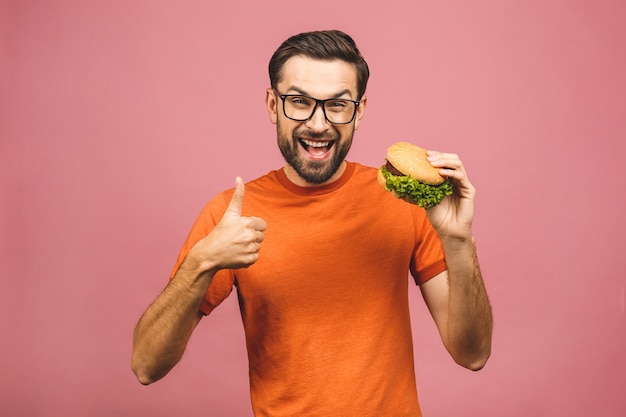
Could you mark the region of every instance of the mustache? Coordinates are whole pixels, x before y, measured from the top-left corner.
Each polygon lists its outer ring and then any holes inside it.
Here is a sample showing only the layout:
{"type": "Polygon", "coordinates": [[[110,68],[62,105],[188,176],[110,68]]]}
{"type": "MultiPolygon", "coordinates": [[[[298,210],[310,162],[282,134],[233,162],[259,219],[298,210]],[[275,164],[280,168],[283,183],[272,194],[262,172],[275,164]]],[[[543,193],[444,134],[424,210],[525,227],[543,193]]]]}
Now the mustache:
{"type": "Polygon", "coordinates": [[[293,139],[297,140],[300,137],[304,137],[308,138],[329,141],[338,140],[339,136],[338,132],[324,132],[320,133],[311,131],[307,129],[302,129],[304,130],[294,131],[293,135],[293,139]]]}

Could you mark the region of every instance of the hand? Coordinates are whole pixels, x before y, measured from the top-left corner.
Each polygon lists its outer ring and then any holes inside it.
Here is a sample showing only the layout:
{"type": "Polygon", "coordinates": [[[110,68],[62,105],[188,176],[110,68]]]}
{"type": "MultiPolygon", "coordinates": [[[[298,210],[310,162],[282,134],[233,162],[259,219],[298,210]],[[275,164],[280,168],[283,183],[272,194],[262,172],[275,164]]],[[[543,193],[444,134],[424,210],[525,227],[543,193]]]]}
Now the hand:
{"type": "Polygon", "coordinates": [[[439,173],[450,181],[453,187],[453,194],[444,198],[440,204],[427,210],[427,214],[432,225],[442,238],[449,238],[464,239],[471,238],[472,234],[471,227],[474,215],[476,190],[469,180],[461,160],[456,154],[427,151],[428,159],[432,166],[439,169],[439,173]]]}
{"type": "Polygon", "coordinates": [[[237,176],[235,190],[228,207],[221,220],[208,235],[195,246],[193,250],[197,249],[212,259],[211,263],[216,265],[216,269],[233,268],[247,268],[258,260],[260,247],[264,239],[264,235],[267,225],[263,219],[256,217],[245,217],[241,215],[245,191],[245,187],[242,179],[237,176]]]}

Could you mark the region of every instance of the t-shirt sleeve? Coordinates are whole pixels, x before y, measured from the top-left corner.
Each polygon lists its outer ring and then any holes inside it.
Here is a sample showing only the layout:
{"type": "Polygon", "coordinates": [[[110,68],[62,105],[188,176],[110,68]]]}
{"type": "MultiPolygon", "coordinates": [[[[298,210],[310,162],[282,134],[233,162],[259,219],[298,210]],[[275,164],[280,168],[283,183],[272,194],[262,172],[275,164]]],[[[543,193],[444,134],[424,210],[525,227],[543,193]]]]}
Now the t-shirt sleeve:
{"type": "MultiPolygon", "coordinates": [[[[180,251],[169,278],[170,282],[174,277],[190,250],[196,243],[209,234],[222,217],[228,205],[228,201],[225,194],[223,193],[218,195],[208,203],[204,207],[194,223],[180,251]]],[[[208,289],[206,297],[201,306],[200,309],[204,314],[208,314],[224,300],[228,297],[232,290],[234,282],[234,275],[232,270],[220,270],[215,275],[208,289]]]]}
{"type": "Polygon", "coordinates": [[[424,210],[416,207],[413,212],[416,234],[416,245],[411,262],[410,269],[411,274],[419,286],[447,269],[444,255],[439,236],[430,223],[424,210]]]}

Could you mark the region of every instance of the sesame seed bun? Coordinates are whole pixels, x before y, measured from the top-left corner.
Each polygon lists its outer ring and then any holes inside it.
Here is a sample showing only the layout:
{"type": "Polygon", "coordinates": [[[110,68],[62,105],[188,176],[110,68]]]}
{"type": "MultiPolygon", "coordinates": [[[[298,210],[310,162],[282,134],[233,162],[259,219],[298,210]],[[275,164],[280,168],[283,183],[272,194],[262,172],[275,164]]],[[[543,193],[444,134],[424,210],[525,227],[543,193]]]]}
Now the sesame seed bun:
{"type": "Polygon", "coordinates": [[[431,185],[438,185],[444,183],[444,178],[439,174],[438,169],[433,167],[427,159],[426,150],[413,144],[406,142],[399,142],[390,146],[387,150],[386,160],[398,170],[405,174],[410,176],[423,183],[431,185]]]}

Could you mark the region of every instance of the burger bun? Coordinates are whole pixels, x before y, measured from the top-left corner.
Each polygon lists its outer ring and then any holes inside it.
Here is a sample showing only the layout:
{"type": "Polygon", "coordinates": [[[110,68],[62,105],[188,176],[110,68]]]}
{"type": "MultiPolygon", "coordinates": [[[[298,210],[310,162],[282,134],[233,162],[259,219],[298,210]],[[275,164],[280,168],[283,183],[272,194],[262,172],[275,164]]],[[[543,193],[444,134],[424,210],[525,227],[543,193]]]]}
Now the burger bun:
{"type": "MultiPolygon", "coordinates": [[[[419,181],[425,184],[434,185],[438,185],[443,183],[445,179],[439,174],[438,169],[432,166],[428,160],[426,150],[416,145],[406,142],[399,142],[390,146],[387,150],[386,160],[395,168],[406,175],[410,176],[419,181]]],[[[383,185],[384,179],[379,171],[378,176],[378,181],[383,185]]]]}

